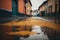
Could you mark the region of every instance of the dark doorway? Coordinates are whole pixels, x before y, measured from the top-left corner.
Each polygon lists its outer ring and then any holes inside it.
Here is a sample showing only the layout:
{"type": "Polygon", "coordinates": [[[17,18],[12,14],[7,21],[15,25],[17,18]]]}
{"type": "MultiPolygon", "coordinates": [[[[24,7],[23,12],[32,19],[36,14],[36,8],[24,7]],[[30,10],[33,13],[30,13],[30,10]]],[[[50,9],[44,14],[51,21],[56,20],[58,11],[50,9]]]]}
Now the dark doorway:
{"type": "Polygon", "coordinates": [[[15,15],[15,17],[18,13],[18,0],[12,0],[12,15],[15,15]]]}

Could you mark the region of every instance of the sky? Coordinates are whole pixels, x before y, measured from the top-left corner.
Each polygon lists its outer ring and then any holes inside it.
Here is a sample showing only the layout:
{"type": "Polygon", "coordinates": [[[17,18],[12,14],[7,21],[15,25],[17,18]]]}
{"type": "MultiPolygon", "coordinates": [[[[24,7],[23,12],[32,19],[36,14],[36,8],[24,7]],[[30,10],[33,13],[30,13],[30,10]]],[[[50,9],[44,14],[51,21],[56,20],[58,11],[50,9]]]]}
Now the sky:
{"type": "Polygon", "coordinates": [[[32,10],[34,10],[38,9],[39,6],[45,1],[47,0],[31,0],[32,6],[32,10]]]}

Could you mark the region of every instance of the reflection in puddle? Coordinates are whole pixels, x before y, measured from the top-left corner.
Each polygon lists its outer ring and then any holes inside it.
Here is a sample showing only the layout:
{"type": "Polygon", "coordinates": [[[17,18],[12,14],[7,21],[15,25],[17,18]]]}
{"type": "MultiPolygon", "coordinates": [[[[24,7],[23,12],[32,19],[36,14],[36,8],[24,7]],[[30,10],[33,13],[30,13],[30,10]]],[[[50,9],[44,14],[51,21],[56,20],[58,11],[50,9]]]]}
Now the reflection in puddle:
{"type": "Polygon", "coordinates": [[[42,32],[40,28],[40,26],[34,25],[36,26],[32,26],[32,32],[41,33],[42,32]]]}
{"type": "Polygon", "coordinates": [[[41,26],[34,25],[36,26],[32,26],[32,31],[30,32],[36,32],[37,34],[30,35],[28,38],[21,38],[21,40],[49,40],[47,36],[47,35],[44,34],[44,31],[43,33],[40,27],[41,26]]]}

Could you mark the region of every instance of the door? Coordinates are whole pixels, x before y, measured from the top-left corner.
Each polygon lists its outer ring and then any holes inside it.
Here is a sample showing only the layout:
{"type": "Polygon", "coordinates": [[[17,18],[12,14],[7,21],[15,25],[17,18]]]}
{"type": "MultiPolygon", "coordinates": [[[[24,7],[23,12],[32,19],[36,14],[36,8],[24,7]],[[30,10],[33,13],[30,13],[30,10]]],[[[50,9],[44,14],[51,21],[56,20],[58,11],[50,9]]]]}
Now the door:
{"type": "Polygon", "coordinates": [[[12,0],[12,15],[14,16],[15,14],[15,17],[18,13],[18,0],[12,0]]]}

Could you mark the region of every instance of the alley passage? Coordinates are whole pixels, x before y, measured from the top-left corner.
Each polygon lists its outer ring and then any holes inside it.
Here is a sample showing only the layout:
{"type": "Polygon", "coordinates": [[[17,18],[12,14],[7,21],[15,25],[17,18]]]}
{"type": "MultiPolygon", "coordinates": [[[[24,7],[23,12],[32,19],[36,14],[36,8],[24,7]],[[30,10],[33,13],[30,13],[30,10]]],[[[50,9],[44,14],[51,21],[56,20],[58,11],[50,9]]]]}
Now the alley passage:
{"type": "Polygon", "coordinates": [[[41,28],[39,26],[35,25],[34,27],[33,25],[33,28],[31,32],[36,32],[40,34],[35,34],[31,35],[27,38],[25,38],[21,37],[20,40],[49,40],[47,36],[47,35],[44,34],[44,32],[42,32],[41,28]]]}

